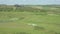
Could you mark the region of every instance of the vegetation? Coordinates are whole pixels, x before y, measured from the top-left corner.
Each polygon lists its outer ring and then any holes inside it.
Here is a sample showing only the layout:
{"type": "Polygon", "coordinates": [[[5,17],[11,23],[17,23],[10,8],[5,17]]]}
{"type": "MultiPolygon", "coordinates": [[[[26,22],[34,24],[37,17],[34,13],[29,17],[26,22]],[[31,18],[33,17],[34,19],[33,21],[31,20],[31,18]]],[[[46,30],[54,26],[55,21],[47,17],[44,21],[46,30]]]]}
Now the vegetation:
{"type": "Polygon", "coordinates": [[[3,5],[1,6],[0,4],[0,34],[60,34],[60,7],[59,9],[60,5],[58,6],[57,4],[56,6],[52,5],[44,5],[46,6],[40,5],[35,5],[37,6],[29,5],[31,6],[27,5],[13,5],[15,6],[11,5],[3,5]],[[38,25],[36,26],[31,26],[26,24],[31,23],[38,25]]]}

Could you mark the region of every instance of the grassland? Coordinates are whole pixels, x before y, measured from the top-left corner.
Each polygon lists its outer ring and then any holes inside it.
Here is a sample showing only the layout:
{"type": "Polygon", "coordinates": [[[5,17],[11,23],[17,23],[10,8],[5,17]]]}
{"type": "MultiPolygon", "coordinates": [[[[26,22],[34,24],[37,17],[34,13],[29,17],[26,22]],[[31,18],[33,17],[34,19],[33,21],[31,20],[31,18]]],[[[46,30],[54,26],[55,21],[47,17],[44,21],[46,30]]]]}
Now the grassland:
{"type": "MultiPolygon", "coordinates": [[[[41,6],[43,7],[39,6],[27,6],[29,7],[24,6],[26,7],[21,7],[15,10],[10,9],[12,10],[10,11],[0,11],[0,34],[60,34],[60,8],[57,9],[58,8],[55,7],[53,7],[49,6],[51,7],[47,6],[49,7],[44,6],[46,7],[41,6]],[[38,25],[38,27],[34,27],[27,24],[29,23],[36,24],[38,25]],[[39,7],[43,8],[41,9],[37,7],[39,7]],[[53,9],[51,9],[52,7],[53,9]],[[55,9],[53,8],[57,8],[55,9]]],[[[6,8],[5,10],[7,10],[6,8]]]]}

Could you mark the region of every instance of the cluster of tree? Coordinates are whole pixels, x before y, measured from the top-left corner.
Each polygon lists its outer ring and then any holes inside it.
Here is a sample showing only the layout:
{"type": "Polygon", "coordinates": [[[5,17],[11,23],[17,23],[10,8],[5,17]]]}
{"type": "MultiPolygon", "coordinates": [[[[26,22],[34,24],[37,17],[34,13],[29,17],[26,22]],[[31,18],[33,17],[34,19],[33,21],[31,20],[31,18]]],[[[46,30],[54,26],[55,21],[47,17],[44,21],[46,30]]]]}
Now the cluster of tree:
{"type": "MultiPolygon", "coordinates": [[[[4,11],[4,12],[8,11],[7,12],[15,11],[14,12],[18,11],[16,12],[27,12],[25,11],[30,12],[37,12],[42,13],[40,12],[44,13],[51,12],[56,13],[60,13],[60,12],[59,8],[58,10],[52,10],[48,9],[50,10],[46,9],[48,10],[43,9],[39,9],[30,7],[25,5],[20,5],[17,4],[13,5],[0,5],[0,12],[4,11]]],[[[43,6],[43,7],[47,7],[47,6],[43,6]]],[[[50,5],[48,6],[49,7],[50,7],[50,5]]],[[[52,7],[53,7],[53,6],[52,5],[52,7]]],[[[59,5],[59,7],[60,7],[60,6],[59,5]]]]}
{"type": "Polygon", "coordinates": [[[13,8],[9,6],[5,5],[0,5],[0,12],[5,11],[11,11],[13,8]]]}

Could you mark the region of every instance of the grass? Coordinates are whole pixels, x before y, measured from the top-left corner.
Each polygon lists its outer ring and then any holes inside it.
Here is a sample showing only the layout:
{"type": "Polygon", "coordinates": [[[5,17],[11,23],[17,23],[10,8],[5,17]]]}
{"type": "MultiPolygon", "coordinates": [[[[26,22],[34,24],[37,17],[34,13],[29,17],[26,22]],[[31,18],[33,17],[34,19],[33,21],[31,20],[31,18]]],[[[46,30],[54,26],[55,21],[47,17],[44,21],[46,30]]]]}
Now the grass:
{"type": "Polygon", "coordinates": [[[60,15],[56,16],[46,15],[36,15],[35,13],[27,12],[0,12],[0,20],[4,20],[9,22],[5,22],[1,23],[0,21],[0,34],[6,34],[4,33],[8,34],[12,34],[19,33],[20,34],[20,32],[26,32],[32,34],[55,34],[55,32],[60,33],[60,15]],[[39,27],[37,28],[40,29],[38,28],[40,27],[44,28],[42,31],[42,29],[38,31],[38,30],[35,30],[34,31],[34,27],[26,25],[28,24],[26,23],[33,23],[38,24],[38,25],[39,27]],[[19,18],[19,19],[12,22],[8,21],[12,18],[19,18]],[[54,32],[51,32],[52,31],[54,32]]]}
{"type": "MultiPolygon", "coordinates": [[[[44,7],[44,9],[41,10],[40,9],[37,9],[38,7],[35,8],[31,8],[31,7],[23,7],[23,8],[20,8],[21,10],[12,11],[12,8],[11,11],[8,12],[7,11],[5,12],[5,11],[0,12],[0,34],[60,34],[60,12],[59,11],[60,11],[60,8],[58,10],[51,10],[51,9],[47,9],[51,7],[44,7]],[[30,26],[30,25],[28,25],[28,22],[29,24],[37,24],[37,26],[30,26]],[[23,11],[23,12],[20,12],[23,11]],[[45,8],[47,8],[45,9],[45,8]],[[31,9],[33,9],[31,10],[31,9]],[[32,11],[30,12],[30,11],[32,11]],[[29,9],[28,9],[29,8],[29,9]],[[24,10],[23,9],[24,9],[24,10]]],[[[42,7],[43,8],[43,7],[42,7]]]]}

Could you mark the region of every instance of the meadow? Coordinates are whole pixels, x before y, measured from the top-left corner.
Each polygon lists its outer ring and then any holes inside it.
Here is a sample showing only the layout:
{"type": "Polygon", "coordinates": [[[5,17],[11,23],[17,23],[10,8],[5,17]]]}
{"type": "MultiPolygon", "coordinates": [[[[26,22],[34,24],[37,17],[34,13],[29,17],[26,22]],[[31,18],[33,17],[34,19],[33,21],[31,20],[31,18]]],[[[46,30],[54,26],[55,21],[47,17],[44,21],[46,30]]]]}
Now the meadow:
{"type": "Polygon", "coordinates": [[[60,34],[60,8],[59,8],[60,6],[19,6],[19,7],[17,7],[17,9],[13,9],[14,7],[12,8],[12,7],[8,6],[8,8],[2,6],[3,8],[0,7],[0,34],[60,34]],[[33,25],[31,25],[31,24],[36,24],[37,26],[33,26],[33,25]],[[30,25],[29,24],[30,24],[30,25]]]}

